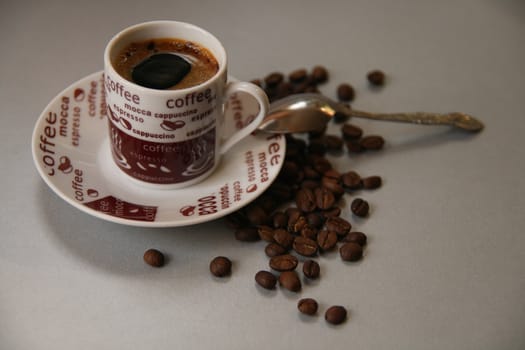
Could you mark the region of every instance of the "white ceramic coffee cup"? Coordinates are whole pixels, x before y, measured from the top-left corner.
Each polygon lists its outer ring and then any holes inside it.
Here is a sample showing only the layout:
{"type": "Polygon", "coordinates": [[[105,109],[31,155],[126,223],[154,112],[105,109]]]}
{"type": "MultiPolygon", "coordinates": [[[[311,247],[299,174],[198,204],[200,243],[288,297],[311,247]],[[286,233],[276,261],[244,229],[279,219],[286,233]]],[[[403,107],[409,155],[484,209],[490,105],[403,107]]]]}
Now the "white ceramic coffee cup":
{"type": "Polygon", "coordinates": [[[132,180],[144,186],[162,189],[173,189],[196,184],[211,174],[220,162],[221,155],[256,129],[268,111],[268,99],[263,90],[253,84],[245,82],[227,82],[227,55],[220,41],[210,33],[192,24],[174,21],[154,21],[138,24],[125,29],[113,37],[106,46],[104,57],[105,87],[111,150],[115,164],[132,180]],[[160,90],[144,87],[127,80],[118,74],[113,64],[116,57],[129,43],[161,38],[175,38],[198,44],[211,52],[218,62],[218,71],[213,77],[201,84],[187,88],[174,90],[160,90]],[[227,110],[233,106],[227,101],[235,101],[235,114],[227,110]],[[237,118],[224,118],[233,115],[237,118]]]}

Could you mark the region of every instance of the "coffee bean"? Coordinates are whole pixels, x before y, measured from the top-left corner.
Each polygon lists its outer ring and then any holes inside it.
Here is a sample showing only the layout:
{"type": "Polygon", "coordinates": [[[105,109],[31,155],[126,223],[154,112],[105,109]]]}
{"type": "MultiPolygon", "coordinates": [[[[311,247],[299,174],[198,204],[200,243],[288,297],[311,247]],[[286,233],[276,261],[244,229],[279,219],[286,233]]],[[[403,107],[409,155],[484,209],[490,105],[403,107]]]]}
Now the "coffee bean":
{"type": "Polygon", "coordinates": [[[307,224],[301,229],[300,233],[300,237],[301,235],[302,237],[315,240],[317,236],[318,230],[318,229],[314,227],[309,224],[307,224]]]}
{"type": "Polygon", "coordinates": [[[363,187],[363,183],[361,177],[357,172],[353,171],[348,171],[342,175],[342,181],[344,188],[346,188],[350,190],[357,190],[363,187]]]}
{"type": "Polygon", "coordinates": [[[328,151],[341,151],[343,148],[344,143],[343,139],[335,135],[325,135],[322,139],[324,143],[327,150],[328,151]]]}
{"type": "Polygon", "coordinates": [[[287,228],[288,218],[288,217],[285,213],[281,212],[277,212],[273,214],[273,227],[276,228],[287,228]]]}
{"type": "Polygon", "coordinates": [[[343,139],[348,140],[357,140],[362,137],[363,133],[363,130],[359,127],[355,125],[349,123],[345,123],[342,127],[341,130],[343,139]]]}
{"type": "Polygon", "coordinates": [[[346,149],[347,149],[349,153],[360,153],[364,151],[366,149],[357,141],[353,140],[349,140],[345,142],[346,149]]]}
{"type": "Polygon", "coordinates": [[[249,242],[259,241],[260,239],[259,232],[258,234],[258,229],[254,227],[241,227],[235,231],[235,238],[240,241],[249,242]]]}
{"type": "Polygon", "coordinates": [[[301,236],[296,236],[293,242],[293,249],[299,254],[303,256],[313,256],[317,254],[318,247],[316,242],[312,239],[301,236]]]}
{"type": "Polygon", "coordinates": [[[209,269],[212,274],[217,277],[223,277],[227,276],[231,274],[231,269],[232,265],[231,260],[226,257],[220,256],[218,256],[213,259],[210,263],[209,269]]]}
{"type": "Polygon", "coordinates": [[[360,139],[358,144],[362,147],[367,150],[378,150],[382,149],[384,145],[384,141],[383,137],[375,135],[369,135],[371,136],[366,136],[360,139]]]}
{"type": "Polygon", "coordinates": [[[302,170],[304,174],[305,179],[316,180],[320,179],[321,178],[321,174],[315,170],[310,166],[307,165],[303,167],[302,170]]]}
{"type": "Polygon", "coordinates": [[[329,323],[334,325],[338,325],[342,323],[346,320],[347,316],[347,310],[342,306],[331,306],[326,310],[325,315],[325,320],[329,323]]]}
{"type": "Polygon", "coordinates": [[[315,83],[323,83],[327,81],[328,79],[328,73],[327,69],[323,66],[315,66],[312,71],[311,75],[315,83]]]}
{"type": "Polygon", "coordinates": [[[308,225],[312,227],[317,229],[321,228],[324,223],[325,219],[324,219],[323,215],[317,212],[313,212],[306,215],[306,218],[308,225]]]}
{"type": "Polygon", "coordinates": [[[325,210],[329,209],[333,207],[336,201],[335,197],[332,191],[329,190],[325,187],[319,187],[314,190],[314,192],[316,203],[317,208],[322,209],[320,210],[325,210]]]}
{"type": "Polygon", "coordinates": [[[341,178],[341,173],[335,169],[332,168],[332,169],[327,170],[322,176],[330,179],[333,179],[334,181],[339,182],[341,178]]]}
{"type": "Polygon", "coordinates": [[[321,251],[325,252],[331,250],[336,246],[338,241],[338,237],[336,233],[332,231],[326,230],[322,230],[318,233],[317,238],[317,243],[321,251]]]}
{"type": "Polygon", "coordinates": [[[354,231],[356,232],[350,232],[343,238],[343,242],[352,242],[357,243],[362,246],[365,246],[367,242],[367,236],[362,232],[354,231]]]}
{"type": "Polygon", "coordinates": [[[271,258],[269,262],[269,266],[273,269],[277,271],[289,271],[293,270],[297,267],[298,263],[298,259],[294,256],[289,254],[285,254],[283,255],[275,256],[271,258]]]}
{"type": "Polygon", "coordinates": [[[333,167],[329,160],[323,157],[319,156],[313,156],[311,160],[311,164],[314,170],[315,170],[321,174],[323,174],[327,171],[333,168],[333,167]]]}
{"type": "Polygon", "coordinates": [[[352,211],[354,215],[361,217],[365,217],[368,215],[369,209],[369,205],[367,201],[360,198],[357,198],[352,201],[351,206],[351,211],[352,211]]]}
{"type": "Polygon", "coordinates": [[[321,216],[322,214],[324,218],[327,219],[331,217],[339,217],[341,213],[341,208],[339,207],[333,207],[333,208],[326,210],[321,211],[321,216]]]}
{"type": "Polygon", "coordinates": [[[260,238],[261,239],[268,242],[274,242],[274,229],[268,226],[263,225],[258,227],[258,234],[260,238]]]}
{"type": "Polygon", "coordinates": [[[379,176],[370,176],[368,177],[367,177],[362,180],[363,184],[363,187],[366,189],[375,189],[379,188],[382,184],[382,178],[379,176]]]}
{"type": "Polygon", "coordinates": [[[264,79],[265,82],[268,87],[275,87],[279,84],[284,80],[284,76],[282,73],[278,72],[274,72],[266,76],[264,79]]]}
{"type": "Polygon", "coordinates": [[[367,73],[367,78],[370,83],[374,86],[383,86],[385,81],[385,75],[383,71],[379,70],[374,70],[367,73]]]}
{"type": "Polygon", "coordinates": [[[311,212],[315,210],[316,208],[316,199],[314,194],[312,190],[308,188],[302,188],[297,191],[296,198],[296,204],[298,209],[304,212],[311,212]]]}
{"type": "Polygon", "coordinates": [[[155,267],[161,267],[164,265],[165,261],[164,256],[159,250],[153,249],[147,249],[143,256],[144,261],[149,265],[155,267]]]}
{"type": "Polygon", "coordinates": [[[248,206],[245,210],[246,216],[250,223],[254,225],[263,225],[269,222],[269,216],[261,206],[254,204],[248,206]]]}
{"type": "Polygon", "coordinates": [[[242,211],[236,211],[226,216],[225,219],[227,226],[233,229],[237,229],[248,226],[248,221],[242,211]]]}
{"type": "Polygon", "coordinates": [[[291,225],[289,220],[289,223],[288,230],[293,233],[295,234],[299,234],[304,227],[308,224],[306,218],[302,215],[301,215],[291,225]]]}
{"type": "Polygon", "coordinates": [[[289,77],[288,77],[291,82],[296,84],[305,81],[307,78],[307,70],[303,68],[295,70],[289,74],[289,77]]]}
{"type": "Polygon", "coordinates": [[[325,223],[326,228],[330,231],[336,232],[335,233],[339,236],[343,236],[347,234],[350,230],[351,228],[351,223],[346,220],[340,217],[329,217],[325,223]]]}
{"type": "Polygon", "coordinates": [[[338,98],[340,101],[344,101],[346,102],[351,101],[354,99],[355,93],[354,89],[350,84],[345,83],[341,84],[337,87],[337,94],[338,98]]]}
{"type": "Polygon", "coordinates": [[[306,260],[303,264],[303,272],[304,276],[310,279],[316,279],[319,277],[320,273],[320,267],[318,263],[316,261],[312,260],[306,260]]]}
{"type": "Polygon", "coordinates": [[[339,184],[339,181],[335,181],[334,179],[323,177],[321,185],[332,192],[336,200],[342,196],[345,192],[343,187],[339,184]]]}
{"type": "Polygon", "coordinates": [[[283,229],[279,228],[281,229],[276,229],[274,230],[273,239],[276,243],[280,245],[287,250],[291,248],[293,244],[294,240],[294,236],[287,231],[287,230],[283,229]]]}
{"type": "Polygon", "coordinates": [[[314,315],[316,314],[318,309],[318,305],[317,301],[311,298],[304,298],[299,300],[297,306],[299,311],[304,314],[309,315],[314,315]]]}
{"type": "Polygon", "coordinates": [[[270,243],[266,245],[265,250],[265,254],[269,257],[271,258],[277,256],[285,254],[288,250],[276,243],[270,243]]]}
{"type": "Polygon", "coordinates": [[[301,283],[300,279],[296,271],[283,271],[279,276],[279,284],[284,288],[290,291],[294,292],[298,292],[300,291],[302,286],[301,283]]]}
{"type": "Polygon", "coordinates": [[[277,282],[277,280],[276,276],[271,273],[271,272],[263,270],[260,271],[255,274],[255,280],[257,284],[266,289],[274,289],[277,282]]]}
{"type": "Polygon", "coordinates": [[[341,258],[344,261],[349,261],[353,262],[357,261],[361,259],[363,255],[363,250],[362,246],[357,243],[353,242],[347,242],[342,245],[339,250],[341,258]]]}

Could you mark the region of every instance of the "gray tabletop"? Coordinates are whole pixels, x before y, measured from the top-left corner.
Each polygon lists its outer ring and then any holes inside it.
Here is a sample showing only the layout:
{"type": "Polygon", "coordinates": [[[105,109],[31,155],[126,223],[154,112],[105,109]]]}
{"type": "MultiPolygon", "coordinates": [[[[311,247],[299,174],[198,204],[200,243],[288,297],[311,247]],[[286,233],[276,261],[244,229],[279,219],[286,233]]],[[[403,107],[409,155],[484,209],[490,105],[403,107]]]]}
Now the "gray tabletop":
{"type": "Polygon", "coordinates": [[[525,133],[525,5],[521,0],[365,1],[93,1],[6,1],[0,3],[1,61],[0,103],[2,147],[0,229],[0,349],[283,349],[356,348],[363,349],[525,349],[525,166],[522,140],[525,133]],[[383,151],[355,156],[343,155],[332,159],[339,169],[384,177],[382,188],[359,194],[371,204],[371,216],[357,221],[344,205],[342,215],[370,237],[362,262],[344,265],[336,252],[320,256],[321,280],[306,284],[298,295],[278,289],[269,293],[255,286],[254,274],[268,267],[263,244],[239,242],[221,219],[189,227],[155,229],[124,226],[89,216],[61,200],[39,177],[32,160],[30,144],[33,127],[46,104],[66,86],[102,68],[102,51],[112,35],[129,25],[153,19],[174,19],[193,23],[212,31],[223,43],[230,56],[229,74],[246,81],[274,71],[288,72],[321,64],[328,68],[331,78],[320,90],[334,98],[337,85],[346,81],[356,88],[354,107],[372,111],[464,111],[483,119],[487,127],[480,134],[466,134],[443,127],[429,127],[355,120],[367,133],[382,135],[386,141],[383,151]],[[233,259],[233,274],[222,281],[212,277],[207,269],[210,260],[219,254],[233,259]],[[350,310],[345,324],[333,328],[324,321],[323,311],[336,303],[350,310]],[[145,249],[159,247],[170,259],[165,267],[155,270],[141,260],[145,249]],[[300,317],[295,304],[303,296],[318,299],[321,309],[316,317],[300,317]],[[370,90],[365,74],[376,67],[388,74],[384,89],[370,90]]]}

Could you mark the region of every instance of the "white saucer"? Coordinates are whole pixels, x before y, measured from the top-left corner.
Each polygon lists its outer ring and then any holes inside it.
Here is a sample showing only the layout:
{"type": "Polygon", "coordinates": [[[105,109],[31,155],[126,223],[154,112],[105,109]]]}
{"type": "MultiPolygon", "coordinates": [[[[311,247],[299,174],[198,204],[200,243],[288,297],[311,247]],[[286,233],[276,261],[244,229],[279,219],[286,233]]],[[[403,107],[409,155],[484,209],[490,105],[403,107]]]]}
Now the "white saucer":
{"type": "Polygon", "coordinates": [[[111,222],[144,227],[170,227],[197,224],[222,217],[248,204],[264,192],[277,176],[284,160],[285,150],[285,136],[259,133],[248,136],[225,154],[217,168],[211,176],[196,185],[176,190],[160,190],[141,187],[129,179],[112,161],[109,146],[102,72],[97,72],[82,79],[68,87],[52,100],[38,119],[33,133],[32,146],[33,157],[37,170],[50,188],[68,203],[89,214],[111,222]]]}

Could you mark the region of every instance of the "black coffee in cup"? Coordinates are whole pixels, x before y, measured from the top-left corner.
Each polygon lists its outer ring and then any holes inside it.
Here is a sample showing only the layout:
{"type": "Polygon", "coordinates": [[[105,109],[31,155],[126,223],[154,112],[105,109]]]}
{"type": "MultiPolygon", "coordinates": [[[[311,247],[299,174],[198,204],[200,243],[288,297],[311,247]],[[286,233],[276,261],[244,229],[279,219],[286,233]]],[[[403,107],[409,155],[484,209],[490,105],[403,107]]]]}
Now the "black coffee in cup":
{"type": "Polygon", "coordinates": [[[208,80],[216,74],[219,68],[217,60],[209,50],[193,42],[175,38],[156,38],[129,44],[117,55],[112,63],[116,71],[125,79],[145,87],[156,89],[182,89],[198,85],[208,80]]]}

